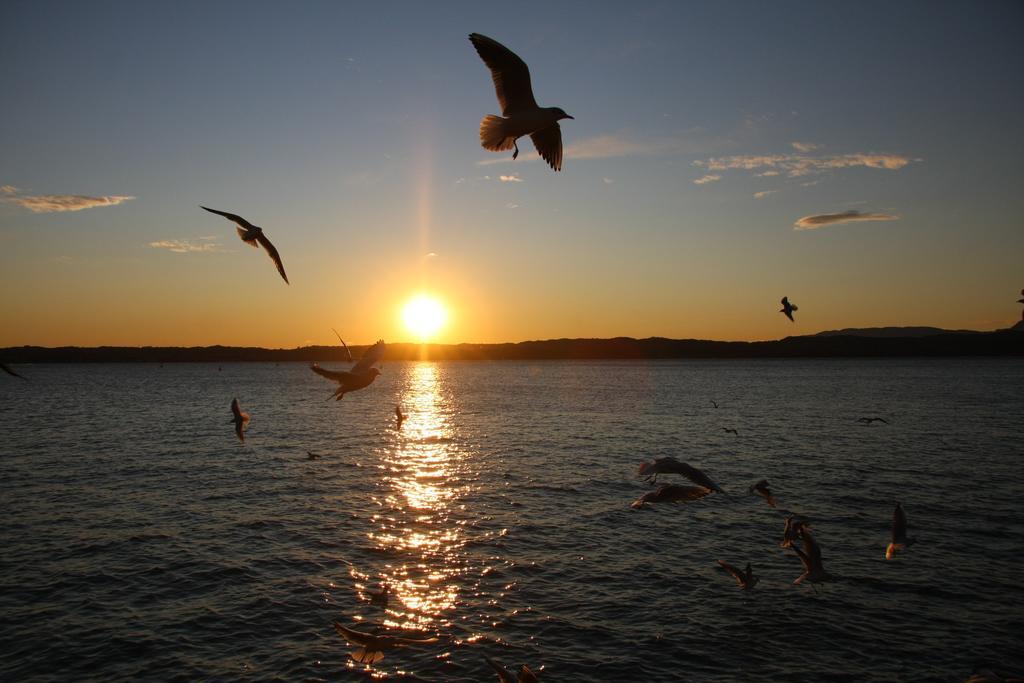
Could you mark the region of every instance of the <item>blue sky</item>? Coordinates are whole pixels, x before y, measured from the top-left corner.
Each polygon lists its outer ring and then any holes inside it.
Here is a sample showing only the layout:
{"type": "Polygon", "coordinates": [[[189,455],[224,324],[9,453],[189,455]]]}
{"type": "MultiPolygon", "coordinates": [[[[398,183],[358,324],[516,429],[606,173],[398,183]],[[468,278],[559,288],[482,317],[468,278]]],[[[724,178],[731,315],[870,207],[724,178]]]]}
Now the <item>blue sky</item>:
{"type": "Polygon", "coordinates": [[[512,341],[535,338],[615,335],[761,339],[843,327],[908,324],[994,329],[1018,320],[1024,207],[1020,187],[1024,5],[1017,2],[797,3],[517,3],[513,17],[493,3],[4,3],[0,10],[0,86],[4,95],[0,124],[0,261],[2,344],[243,344],[279,346],[330,342],[335,326],[356,342],[409,337],[398,316],[402,302],[421,289],[443,300],[452,315],[441,341],[512,341]],[[482,150],[477,133],[480,117],[499,112],[488,72],[466,38],[480,31],[507,45],[530,65],[537,101],[576,116],[562,124],[567,159],[558,175],[533,158],[529,140],[519,160],[482,150]],[[269,261],[239,242],[230,223],[198,209],[200,204],[238,213],[264,228],[281,252],[293,285],[282,284],[269,261]],[[797,231],[801,217],[844,215],[849,219],[797,231]],[[795,325],[777,313],[782,294],[801,306],[795,325]],[[91,208],[54,212],[78,200],[91,208]]]}

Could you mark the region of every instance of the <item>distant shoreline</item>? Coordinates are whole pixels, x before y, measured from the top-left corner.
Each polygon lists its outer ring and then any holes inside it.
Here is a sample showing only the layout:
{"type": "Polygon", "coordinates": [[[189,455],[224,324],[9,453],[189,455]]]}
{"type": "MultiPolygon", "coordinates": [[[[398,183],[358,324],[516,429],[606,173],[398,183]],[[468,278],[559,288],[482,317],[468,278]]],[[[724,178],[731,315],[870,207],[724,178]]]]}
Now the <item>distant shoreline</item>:
{"type": "MultiPolygon", "coordinates": [[[[753,342],[694,340],[677,340],[662,338],[563,339],[491,344],[388,344],[385,360],[424,360],[439,361],[462,360],[646,360],[669,359],[939,357],[944,356],[1024,356],[1024,333],[1012,329],[990,332],[939,332],[925,336],[873,336],[830,332],[812,336],[788,337],[780,340],[753,342]]],[[[343,362],[344,356],[340,346],[312,346],[289,349],[268,349],[257,347],[231,347],[218,345],[203,347],[53,347],[24,346],[0,349],[0,361],[8,363],[225,362],[343,362]]],[[[352,347],[356,357],[366,347],[352,347]]]]}

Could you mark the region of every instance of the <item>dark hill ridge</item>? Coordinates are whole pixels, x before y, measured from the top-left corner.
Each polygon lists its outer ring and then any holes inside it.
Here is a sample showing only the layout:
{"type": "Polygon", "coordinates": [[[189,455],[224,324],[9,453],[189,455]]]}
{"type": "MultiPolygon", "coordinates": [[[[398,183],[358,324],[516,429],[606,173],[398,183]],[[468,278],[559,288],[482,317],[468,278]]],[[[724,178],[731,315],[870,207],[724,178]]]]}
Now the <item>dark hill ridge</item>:
{"type": "MultiPolygon", "coordinates": [[[[840,331],[807,336],[794,336],[775,341],[737,342],[698,340],[677,340],[662,338],[562,339],[495,344],[422,345],[398,343],[388,345],[385,360],[551,360],[716,358],[982,356],[1024,356],[1024,325],[1006,330],[970,333],[941,331],[919,336],[909,336],[892,333],[882,335],[862,334],[871,330],[849,330],[858,334],[844,334],[840,331]]],[[[122,362],[311,362],[342,363],[342,350],[336,346],[313,346],[290,349],[267,349],[256,347],[61,347],[53,348],[25,346],[0,349],[0,361],[9,363],[122,362]]],[[[358,356],[366,347],[352,347],[353,355],[358,356]]],[[[921,328],[880,328],[885,330],[921,328]]]]}

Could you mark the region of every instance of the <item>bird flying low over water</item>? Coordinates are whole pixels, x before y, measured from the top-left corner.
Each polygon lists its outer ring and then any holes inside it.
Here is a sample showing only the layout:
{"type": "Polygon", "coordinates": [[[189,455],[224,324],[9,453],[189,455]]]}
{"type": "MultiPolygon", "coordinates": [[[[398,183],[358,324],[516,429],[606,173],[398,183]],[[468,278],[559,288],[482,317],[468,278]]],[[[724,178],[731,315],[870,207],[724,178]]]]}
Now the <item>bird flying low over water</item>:
{"type": "Polygon", "coordinates": [[[719,405],[716,401],[712,400],[711,401],[711,402],[715,409],[719,409],[719,405]]]}
{"type": "Polygon", "coordinates": [[[790,548],[799,538],[799,532],[807,523],[806,521],[797,519],[793,517],[789,517],[785,520],[784,535],[783,539],[780,543],[781,548],[790,548]]]}
{"type": "Polygon", "coordinates": [[[238,399],[234,398],[231,404],[231,408],[233,415],[232,421],[235,427],[235,432],[239,440],[243,442],[245,441],[243,428],[247,426],[250,420],[249,414],[241,411],[238,399]]]}
{"type": "Polygon", "coordinates": [[[832,580],[833,576],[824,570],[821,551],[806,525],[802,525],[798,532],[803,545],[803,550],[795,544],[791,546],[799,557],[804,567],[804,572],[792,583],[799,584],[805,581],[813,584],[832,580]]]}
{"type": "Polygon", "coordinates": [[[501,683],[539,683],[539,678],[531,671],[527,665],[522,665],[517,677],[513,677],[512,673],[502,665],[489,657],[485,656],[485,660],[495,671],[501,683]]]}
{"type": "Polygon", "coordinates": [[[401,429],[402,425],[406,418],[401,409],[400,405],[396,405],[395,408],[396,424],[395,429],[401,429]]]}
{"type": "Polygon", "coordinates": [[[916,539],[907,537],[907,522],[906,515],[900,503],[896,503],[893,515],[891,534],[891,540],[886,549],[885,556],[886,560],[890,560],[894,556],[896,551],[905,549],[914,543],[916,539]]]}
{"type": "Polygon", "coordinates": [[[262,246],[276,266],[278,271],[286,284],[290,284],[278,251],[265,235],[260,227],[253,225],[240,216],[202,206],[200,207],[212,213],[220,215],[236,223],[236,229],[242,241],[255,248],[262,246]]]}
{"type": "Polygon", "coordinates": [[[858,418],[857,422],[866,425],[870,424],[874,422],[881,422],[885,424],[889,424],[889,422],[883,418],[879,417],[862,417],[858,418]]]}
{"type": "Polygon", "coordinates": [[[310,369],[322,376],[338,383],[340,387],[331,395],[340,401],[346,393],[364,388],[370,385],[381,372],[378,368],[372,367],[382,359],[386,346],[383,340],[378,340],[373,346],[366,350],[358,362],[348,371],[332,371],[321,368],[315,363],[311,364],[310,369]]]}
{"type": "Polygon", "coordinates": [[[390,591],[390,585],[382,581],[380,590],[376,592],[371,591],[366,593],[370,603],[376,605],[387,607],[389,601],[390,591]]]}
{"type": "Polygon", "coordinates": [[[668,503],[691,502],[711,494],[712,490],[702,486],[687,486],[664,484],[652,491],[648,491],[631,504],[632,508],[639,509],[650,503],[668,503]]]}
{"type": "Polygon", "coordinates": [[[748,488],[750,493],[755,493],[763,497],[771,507],[776,507],[776,502],[769,488],[768,481],[763,479],[748,488]]]}
{"type": "Polygon", "coordinates": [[[0,368],[6,373],[10,375],[27,381],[27,378],[26,378],[13,370],[7,365],[3,363],[0,363],[0,368]]]}
{"type": "Polygon", "coordinates": [[[778,311],[784,313],[790,320],[795,322],[792,313],[798,309],[797,305],[793,305],[788,301],[788,297],[784,296],[781,301],[783,308],[778,311]]]}
{"type": "Polygon", "coordinates": [[[738,431],[734,428],[732,428],[722,427],[722,430],[728,433],[732,433],[734,435],[738,436],[738,431]]]}
{"type": "Polygon", "coordinates": [[[490,70],[498,101],[502,109],[502,116],[490,115],[484,117],[480,126],[481,146],[490,151],[504,151],[514,149],[513,159],[518,157],[517,139],[525,134],[530,136],[539,155],[556,171],[561,171],[563,151],[559,119],[574,119],[559,107],[540,108],[537,104],[533,94],[529,70],[525,62],[505,46],[490,38],[473,32],[469,37],[479,55],[490,70]]]}
{"type": "Polygon", "coordinates": [[[717,560],[718,564],[735,578],[742,589],[749,590],[753,588],[760,579],[754,575],[750,562],[749,561],[743,571],[730,564],[722,560],[717,560]]]}
{"type": "Polygon", "coordinates": [[[668,457],[656,459],[651,463],[642,463],[639,467],[639,475],[656,484],[656,475],[670,473],[679,474],[702,487],[720,493],[726,493],[701,470],[686,463],[681,462],[669,455],[668,457]]]}
{"type": "Polygon", "coordinates": [[[383,659],[385,650],[403,646],[435,643],[439,641],[437,637],[418,639],[384,635],[378,635],[352,630],[335,621],[333,625],[337,633],[348,642],[360,647],[351,654],[352,658],[359,663],[372,664],[383,659]]]}

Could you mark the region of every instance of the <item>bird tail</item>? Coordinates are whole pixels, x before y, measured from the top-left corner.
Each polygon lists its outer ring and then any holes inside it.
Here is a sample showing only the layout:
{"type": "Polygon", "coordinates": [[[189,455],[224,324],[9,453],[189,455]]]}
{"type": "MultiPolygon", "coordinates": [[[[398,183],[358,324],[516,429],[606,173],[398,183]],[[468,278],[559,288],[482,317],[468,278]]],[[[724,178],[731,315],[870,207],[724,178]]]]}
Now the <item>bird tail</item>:
{"type": "Polygon", "coordinates": [[[886,549],[885,556],[886,560],[890,560],[895,554],[896,550],[901,550],[905,548],[904,544],[894,543],[889,543],[886,549]]]}
{"type": "Polygon", "coordinates": [[[480,125],[480,137],[482,147],[490,151],[504,151],[513,149],[516,138],[509,135],[505,128],[506,119],[495,115],[488,115],[483,118],[480,125]]]}
{"type": "Polygon", "coordinates": [[[352,658],[357,662],[367,664],[373,664],[383,659],[384,655],[382,651],[376,651],[368,650],[365,648],[360,648],[351,653],[352,658]]]}

